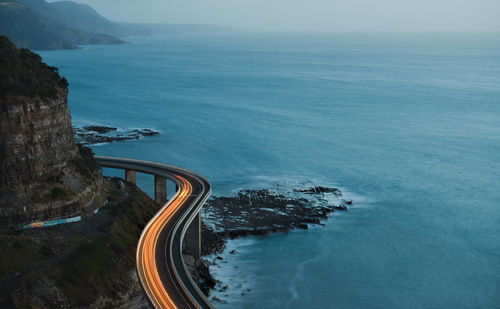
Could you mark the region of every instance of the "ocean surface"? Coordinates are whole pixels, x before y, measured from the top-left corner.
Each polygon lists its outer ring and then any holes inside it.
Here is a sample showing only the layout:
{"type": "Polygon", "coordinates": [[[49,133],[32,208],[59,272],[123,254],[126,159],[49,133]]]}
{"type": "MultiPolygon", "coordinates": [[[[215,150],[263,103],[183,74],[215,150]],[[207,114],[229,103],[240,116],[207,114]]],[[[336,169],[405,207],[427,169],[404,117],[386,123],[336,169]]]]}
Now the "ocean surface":
{"type": "MultiPolygon", "coordinates": [[[[336,212],[325,224],[303,231],[231,241],[227,247],[237,249],[237,255],[223,253],[224,261],[214,267],[217,277],[229,290],[215,292],[217,308],[500,308],[500,34],[416,34],[295,34],[228,33],[134,37],[126,38],[131,44],[87,46],[79,50],[40,52],[46,63],[58,67],[70,84],[70,104],[74,125],[107,125],[122,128],[154,128],[162,135],[133,141],[93,146],[96,154],[152,160],[182,166],[206,175],[212,182],[215,195],[230,195],[240,188],[265,188],[277,185],[301,186],[305,184],[336,185],[355,203],[346,213],[336,212]]],[[[138,184],[151,194],[153,180],[151,176],[140,176],[138,184]]]]}

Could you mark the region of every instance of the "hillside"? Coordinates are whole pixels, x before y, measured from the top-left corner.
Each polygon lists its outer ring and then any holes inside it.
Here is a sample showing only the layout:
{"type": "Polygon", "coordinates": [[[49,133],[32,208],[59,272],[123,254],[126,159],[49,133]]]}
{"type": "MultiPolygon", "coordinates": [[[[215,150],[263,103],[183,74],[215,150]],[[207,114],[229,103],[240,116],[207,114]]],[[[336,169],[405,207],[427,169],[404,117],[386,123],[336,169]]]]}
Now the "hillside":
{"type": "MultiPolygon", "coordinates": [[[[2,106],[8,103],[6,99],[10,96],[31,98],[38,97],[42,99],[52,99],[56,98],[58,93],[65,91],[68,85],[67,80],[59,76],[56,68],[49,66],[42,62],[40,56],[26,49],[18,49],[5,37],[0,36],[0,72],[0,97],[2,106]]],[[[23,100],[13,100],[14,104],[23,100]]]]}
{"type": "Polygon", "coordinates": [[[32,10],[22,4],[13,2],[0,2],[0,34],[8,36],[18,47],[29,47],[35,49],[67,49],[76,48],[76,44],[74,44],[69,41],[65,40],[57,34],[57,32],[50,28],[35,15],[32,10]]]}
{"type": "MultiPolygon", "coordinates": [[[[93,29],[82,21],[73,17],[79,15],[78,10],[70,10],[61,8],[60,4],[48,3],[42,0],[19,0],[17,1],[0,1],[0,35],[4,35],[10,38],[18,47],[36,49],[73,49],[83,44],[106,44],[123,43],[123,41],[115,37],[108,34],[117,31],[120,26],[112,27],[113,23],[106,20],[96,13],[94,15],[94,21],[100,20],[99,26],[93,29]],[[102,32],[106,29],[106,21],[109,22],[109,31],[102,32]]],[[[89,15],[87,7],[84,12],[83,16],[89,15]]]]}
{"type": "Polygon", "coordinates": [[[98,33],[119,37],[130,35],[141,35],[148,34],[147,32],[138,30],[132,25],[127,26],[119,23],[113,22],[100,15],[95,9],[88,5],[77,3],[70,1],[58,1],[58,2],[49,3],[58,13],[61,17],[64,23],[76,29],[89,32],[98,33]]]}
{"type": "Polygon", "coordinates": [[[99,202],[102,179],[101,170],[88,150],[75,144],[67,98],[68,92],[66,79],[59,76],[57,69],[42,62],[40,56],[26,49],[18,49],[5,37],[0,37],[0,194],[0,227],[14,227],[34,221],[58,218],[79,213],[99,202]]]}
{"type": "Polygon", "coordinates": [[[138,238],[144,226],[157,210],[159,206],[135,186],[119,180],[103,179],[101,170],[90,149],[74,143],[70,112],[67,105],[68,82],[58,74],[57,69],[42,62],[40,56],[26,49],[18,49],[5,37],[0,37],[0,235],[0,308],[67,308],[71,307],[88,308],[106,308],[126,304],[131,308],[148,307],[137,279],[135,268],[135,251],[138,238]],[[59,219],[69,217],[80,218],[73,223],[37,229],[39,221],[59,219]]]}
{"type": "Polygon", "coordinates": [[[0,230],[0,308],[111,308],[123,305],[127,308],[149,308],[146,298],[137,278],[135,267],[135,255],[136,245],[142,229],[159,208],[153,200],[135,186],[117,179],[105,179],[103,192],[107,201],[106,206],[101,208],[98,214],[86,217],[80,222],[44,228],[10,232],[0,230]]]}

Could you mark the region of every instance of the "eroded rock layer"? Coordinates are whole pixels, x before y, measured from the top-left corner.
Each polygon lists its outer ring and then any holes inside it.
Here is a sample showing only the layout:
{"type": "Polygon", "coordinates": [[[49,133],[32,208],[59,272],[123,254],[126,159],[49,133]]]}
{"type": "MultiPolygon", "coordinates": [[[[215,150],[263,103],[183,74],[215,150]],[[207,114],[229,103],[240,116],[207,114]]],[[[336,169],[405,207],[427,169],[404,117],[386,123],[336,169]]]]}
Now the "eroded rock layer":
{"type": "Polygon", "coordinates": [[[94,201],[100,190],[102,179],[102,174],[90,151],[75,144],[67,98],[68,93],[66,80],[60,77],[55,68],[45,65],[39,56],[27,50],[18,50],[4,37],[0,37],[0,78],[2,84],[0,98],[0,224],[8,225],[55,218],[75,214],[94,201]]]}

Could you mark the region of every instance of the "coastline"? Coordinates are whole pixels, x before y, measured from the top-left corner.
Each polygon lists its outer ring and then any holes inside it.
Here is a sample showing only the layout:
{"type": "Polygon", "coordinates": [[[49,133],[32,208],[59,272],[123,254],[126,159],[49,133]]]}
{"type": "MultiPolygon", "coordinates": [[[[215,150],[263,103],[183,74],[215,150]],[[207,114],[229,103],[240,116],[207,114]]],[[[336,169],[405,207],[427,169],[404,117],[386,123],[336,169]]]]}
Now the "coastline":
{"type": "MultiPolygon", "coordinates": [[[[295,179],[301,174],[320,183],[334,180],[355,194],[356,208],[333,218],[325,227],[290,233],[285,237],[267,237],[254,249],[281,241],[335,258],[335,264],[324,260],[321,269],[308,266],[301,279],[308,284],[289,307],[301,307],[305,298],[317,307],[328,307],[326,302],[342,305],[367,302],[382,308],[401,303],[411,308],[432,307],[457,307],[466,302],[476,307],[491,307],[498,303],[495,275],[499,273],[496,242],[491,237],[496,229],[498,192],[493,185],[498,182],[494,167],[496,152],[491,143],[498,133],[497,75],[485,75],[498,58],[490,49],[498,42],[478,36],[446,39],[446,44],[409,35],[401,40],[383,37],[384,45],[378,45],[361,35],[333,36],[248,37],[220,36],[216,42],[212,37],[173,36],[167,41],[160,37],[134,38],[134,43],[126,46],[112,45],[72,52],[44,52],[44,59],[71,77],[72,118],[126,128],[131,126],[148,127],[150,123],[163,135],[132,142],[112,143],[93,148],[98,154],[124,156],[187,166],[208,176],[219,195],[231,196],[233,188],[258,188],[270,178],[295,179]],[[332,291],[328,295],[313,286],[313,279],[328,283],[332,291]],[[89,80],[88,67],[102,68],[102,73],[89,80]],[[203,152],[189,155],[194,145],[201,145],[203,152]],[[448,294],[456,295],[454,299],[442,299],[448,294]],[[324,234],[311,239],[316,230],[324,234]],[[141,55],[141,61],[134,61],[134,55],[141,55]],[[297,64],[297,58],[304,59],[304,65],[297,64]],[[136,87],[138,79],[146,87],[136,87]],[[143,108],[143,115],[133,112],[143,108]],[[419,50],[409,48],[408,41],[419,50]]],[[[260,288],[275,291],[277,299],[286,302],[293,294],[279,287],[296,278],[295,267],[270,280],[278,287],[264,283],[260,288]]],[[[271,258],[263,256],[261,261],[254,260],[253,267],[267,272],[271,258]]],[[[257,294],[254,289],[241,306],[250,306],[257,294]]],[[[144,176],[139,182],[149,189],[154,182],[144,176]]],[[[301,263],[292,257],[282,257],[282,263],[301,263]]]]}
{"type": "MultiPolygon", "coordinates": [[[[249,190],[242,190],[232,197],[220,197],[214,196],[209,199],[203,209],[202,242],[202,257],[204,269],[192,273],[193,278],[197,279],[202,289],[214,303],[226,304],[237,296],[243,297],[252,292],[252,287],[248,286],[248,282],[237,282],[241,275],[234,275],[238,270],[236,266],[228,262],[236,256],[241,248],[246,246],[247,242],[259,241],[259,237],[264,237],[271,235],[286,234],[295,230],[308,230],[312,225],[320,228],[324,225],[323,221],[328,219],[334,211],[347,211],[348,207],[354,204],[352,200],[345,199],[340,189],[333,187],[314,186],[306,188],[291,188],[286,192],[279,192],[271,189],[249,190]]],[[[192,264],[188,268],[193,269],[192,264]]]]}

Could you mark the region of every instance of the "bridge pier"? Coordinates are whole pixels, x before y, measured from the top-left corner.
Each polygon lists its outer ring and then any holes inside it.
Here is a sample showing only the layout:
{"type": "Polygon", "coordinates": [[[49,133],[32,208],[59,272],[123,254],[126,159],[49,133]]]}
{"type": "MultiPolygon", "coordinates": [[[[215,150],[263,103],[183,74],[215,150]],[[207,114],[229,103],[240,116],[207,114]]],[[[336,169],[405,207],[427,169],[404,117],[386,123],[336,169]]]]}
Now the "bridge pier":
{"type": "MultiPolygon", "coordinates": [[[[179,307],[188,307],[195,304],[187,299],[192,297],[201,308],[214,308],[203,294],[194,286],[192,281],[181,279],[182,290],[177,289],[177,284],[173,277],[173,271],[188,277],[182,255],[178,256],[178,249],[182,249],[183,252],[192,256],[198,260],[201,256],[201,218],[200,211],[193,213],[193,207],[200,208],[201,201],[199,200],[190,204],[189,215],[194,215],[189,225],[182,225],[182,230],[176,229],[174,235],[169,234],[168,238],[172,236],[170,243],[160,242],[153,238],[155,247],[166,253],[173,269],[164,269],[170,276],[165,281],[165,287],[172,287],[172,292],[179,297],[179,307]],[[179,243],[181,240],[178,233],[184,232],[184,238],[183,243],[179,243]],[[174,248],[175,252],[165,249],[174,248]]],[[[177,168],[156,163],[128,159],[96,156],[96,160],[103,167],[121,169],[125,170],[125,178],[128,182],[136,184],[136,172],[146,173],[154,176],[155,191],[154,196],[155,201],[163,206],[167,201],[167,178],[175,182],[178,175],[193,175],[188,171],[182,171],[177,168]]],[[[150,273],[155,269],[159,271],[156,261],[152,265],[149,258],[141,248],[144,243],[154,237],[154,231],[146,229],[140,241],[137,252],[137,268],[140,281],[153,305],[159,307],[164,299],[160,291],[162,287],[159,282],[151,280],[150,273]]],[[[203,186],[202,192],[197,192],[204,202],[210,193],[210,183],[200,175],[199,181],[203,186]]],[[[156,225],[161,224],[158,218],[150,220],[150,224],[156,225]]],[[[180,187],[176,184],[175,191],[179,192],[180,187]]],[[[163,229],[167,228],[163,224],[163,229]]]]}
{"type": "Polygon", "coordinates": [[[126,181],[130,182],[131,183],[136,184],[136,172],[135,170],[131,170],[125,169],[125,177],[126,181]]]}
{"type": "Polygon", "coordinates": [[[201,221],[200,210],[190,224],[186,231],[184,240],[185,244],[184,250],[187,255],[192,255],[196,261],[201,258],[201,221]]]}
{"type": "Polygon", "coordinates": [[[155,181],[155,202],[163,206],[167,201],[167,185],[166,181],[167,181],[165,177],[163,177],[155,175],[154,177],[155,181]]]}

